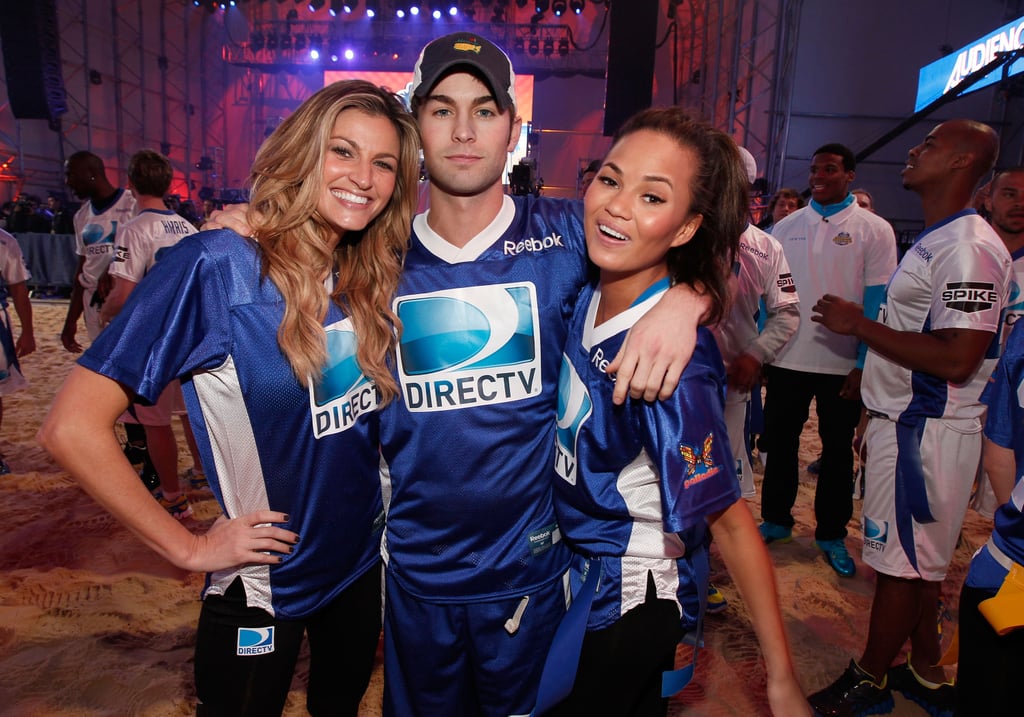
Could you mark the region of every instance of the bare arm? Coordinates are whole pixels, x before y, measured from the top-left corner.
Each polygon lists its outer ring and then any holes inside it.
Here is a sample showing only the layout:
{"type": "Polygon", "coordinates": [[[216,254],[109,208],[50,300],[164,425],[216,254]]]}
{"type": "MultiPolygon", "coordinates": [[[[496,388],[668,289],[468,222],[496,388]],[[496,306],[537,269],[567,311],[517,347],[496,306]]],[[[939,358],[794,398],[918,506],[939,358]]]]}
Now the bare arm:
{"type": "Polygon", "coordinates": [[[128,396],[119,384],[108,378],[76,365],[57,395],[37,437],[40,443],[79,483],[92,497],[151,548],[174,565],[188,570],[211,571],[243,564],[274,564],[281,561],[280,553],[290,553],[299,536],[285,529],[261,525],[286,521],[288,516],[276,511],[257,511],[231,520],[221,517],[205,535],[195,535],[163,509],[146,489],[125,457],[113,431],[114,423],[128,405],[128,396]]]}
{"type": "Polygon", "coordinates": [[[994,332],[970,329],[938,329],[928,333],[898,331],[865,317],[861,306],[826,293],[814,306],[812,320],[839,334],[855,336],[873,350],[906,368],[926,373],[953,383],[964,383],[975,372],[993,338],[994,332]]]}
{"type": "Polygon", "coordinates": [[[82,346],[76,341],[77,323],[84,311],[83,298],[84,290],[80,282],[81,275],[84,264],[85,257],[80,255],[73,279],[69,305],[63,329],[60,337],[63,345],[66,350],[73,353],[78,353],[82,352],[82,346]]]}
{"type": "Polygon", "coordinates": [[[666,292],[658,303],[631,328],[623,345],[615,359],[608,367],[608,373],[617,375],[613,398],[614,403],[621,404],[626,400],[627,393],[635,399],[642,398],[647,401],[664,400],[672,395],[696,345],[696,330],[708,307],[708,298],[686,285],[679,284],[666,292]]]}
{"type": "Polygon", "coordinates": [[[21,325],[21,332],[16,343],[16,355],[19,357],[27,355],[35,351],[36,347],[34,335],[32,308],[27,287],[24,282],[8,285],[8,292],[21,325]]]}
{"type": "Polygon", "coordinates": [[[986,437],[984,441],[983,456],[983,466],[999,506],[1009,501],[1015,483],[1017,470],[1013,449],[1003,447],[986,437]]]}
{"type": "Polygon", "coordinates": [[[810,717],[812,713],[794,672],[789,646],[782,619],[774,573],[769,556],[745,501],[740,499],[725,510],[708,518],[711,532],[730,573],[749,609],[752,623],[766,662],[768,698],[773,714],[779,717],[800,716],[810,717]]]}
{"type": "Polygon", "coordinates": [[[124,305],[137,283],[128,279],[118,276],[113,276],[113,287],[105,300],[100,312],[100,324],[104,326],[110,323],[117,314],[119,314],[124,305]]]}

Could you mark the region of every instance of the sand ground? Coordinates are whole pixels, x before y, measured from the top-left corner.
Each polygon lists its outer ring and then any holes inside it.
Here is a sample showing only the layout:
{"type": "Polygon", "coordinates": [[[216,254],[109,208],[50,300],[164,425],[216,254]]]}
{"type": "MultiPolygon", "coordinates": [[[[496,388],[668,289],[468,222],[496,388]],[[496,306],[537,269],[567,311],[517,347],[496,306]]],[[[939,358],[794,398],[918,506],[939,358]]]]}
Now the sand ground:
{"type": "MultiPolygon", "coordinates": [[[[194,713],[192,658],[202,576],[178,570],[147,549],[88,498],[35,442],[35,434],[53,396],[74,362],[57,340],[67,303],[34,301],[38,351],[22,361],[31,388],[5,398],[0,447],[14,472],[0,478],[0,687],[0,714],[21,716],[186,715],[194,713]]],[[[802,471],[794,542],[770,547],[800,681],[807,692],[820,689],[837,677],[864,644],[874,573],[860,562],[859,501],[850,528],[850,547],[859,564],[855,578],[839,579],[812,545],[814,477],[802,471]]],[[[701,652],[694,682],[673,699],[670,714],[707,717],[767,715],[764,667],[747,614],[720,560],[713,560],[715,582],[731,601],[728,609],[707,619],[706,649],[701,652]]],[[[955,620],[959,589],[971,554],[986,538],[991,523],[969,511],[963,538],[944,588],[946,641],[955,620]]],[[[193,495],[196,531],[207,528],[219,512],[210,495],[193,495]]],[[[298,668],[285,714],[303,715],[305,661],[298,668]]],[[[360,714],[380,715],[381,671],[378,667],[360,714]]],[[[804,435],[802,466],[816,457],[819,446],[813,418],[804,435]]],[[[924,715],[923,710],[897,696],[896,715],[924,715]]],[[[181,470],[191,465],[181,440],[181,470]]],[[[759,515],[757,499],[750,506],[759,515]]]]}

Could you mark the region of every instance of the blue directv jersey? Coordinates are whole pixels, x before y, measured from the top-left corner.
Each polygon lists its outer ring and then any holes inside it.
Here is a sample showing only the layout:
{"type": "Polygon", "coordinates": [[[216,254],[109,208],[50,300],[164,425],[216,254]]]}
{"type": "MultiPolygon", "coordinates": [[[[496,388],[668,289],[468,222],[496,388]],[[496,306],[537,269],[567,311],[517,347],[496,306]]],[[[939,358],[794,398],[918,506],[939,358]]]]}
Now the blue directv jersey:
{"type": "MultiPolygon", "coordinates": [[[[1017,469],[1016,482],[1009,501],[996,509],[991,539],[1002,552],[1016,563],[1024,564],[1024,482],[1021,478],[1024,473],[1024,331],[1016,329],[1011,332],[1004,352],[982,396],[982,401],[988,408],[984,434],[997,445],[1014,450],[1017,469]]],[[[992,558],[987,545],[976,554],[971,563],[967,578],[967,585],[995,590],[1002,584],[1008,570],[992,558]]]]}
{"type": "Polygon", "coordinates": [[[672,398],[652,403],[631,400],[624,406],[613,406],[614,379],[604,369],[620,348],[630,327],[661,298],[664,289],[642,297],[633,307],[598,326],[594,325],[601,292],[591,285],[581,293],[571,325],[560,378],[555,465],[555,504],[562,532],[575,550],[587,557],[601,557],[602,577],[587,626],[591,629],[605,628],[645,600],[648,571],[653,575],[660,598],[687,602],[687,593],[693,593],[692,573],[684,556],[690,548],[703,549],[707,515],[726,509],[741,497],[724,420],[725,371],[715,340],[709,330],[699,329],[696,349],[672,398]]]}
{"type": "Polygon", "coordinates": [[[551,461],[559,364],[573,305],[587,273],[580,204],[561,200],[508,196],[493,223],[460,250],[429,229],[426,214],[417,217],[395,308],[403,325],[396,365],[403,399],[386,407],[381,416],[381,441],[385,462],[385,495],[390,492],[385,543],[389,572],[408,593],[435,602],[469,602],[526,594],[562,575],[571,555],[559,536],[551,500],[551,461]]]}
{"type": "Polygon", "coordinates": [[[132,292],[124,309],[79,361],[82,365],[128,386],[146,400],[153,402],[172,379],[181,377],[188,410],[210,484],[226,516],[233,517],[260,509],[280,510],[291,517],[286,527],[302,535],[294,552],[277,565],[247,566],[209,574],[205,594],[223,594],[236,576],[241,576],[249,606],[261,607],[281,619],[301,618],[316,612],[378,561],[383,512],[379,478],[377,391],[355,364],[355,341],[350,322],[332,301],[325,322],[329,358],[323,379],[311,390],[299,384],[276,339],[284,308],[281,295],[272,281],[260,279],[260,263],[254,245],[230,231],[209,231],[190,236],[163,252],[160,260],[132,292]]]}

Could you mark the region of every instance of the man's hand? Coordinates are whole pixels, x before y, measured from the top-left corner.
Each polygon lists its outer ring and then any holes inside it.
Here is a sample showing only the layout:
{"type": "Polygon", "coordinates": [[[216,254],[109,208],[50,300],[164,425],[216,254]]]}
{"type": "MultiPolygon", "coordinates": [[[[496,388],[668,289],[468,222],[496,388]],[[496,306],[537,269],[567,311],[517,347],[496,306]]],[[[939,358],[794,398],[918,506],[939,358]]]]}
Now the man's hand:
{"type": "Polygon", "coordinates": [[[750,392],[759,381],[761,365],[757,359],[748,353],[743,353],[733,359],[727,371],[727,382],[729,387],[741,392],[750,392]]]}
{"type": "Polygon", "coordinates": [[[859,401],[861,397],[860,389],[862,376],[862,369],[856,368],[849,372],[839,393],[840,397],[848,400],[859,401]]]}
{"type": "Polygon", "coordinates": [[[621,405],[625,401],[627,393],[633,398],[648,401],[668,399],[674,391],[696,345],[696,329],[707,310],[708,298],[685,285],[677,285],[665,293],[657,304],[631,328],[621,349],[607,369],[609,375],[616,374],[616,383],[613,395],[613,403],[621,405]]]}
{"type": "Polygon", "coordinates": [[[244,237],[252,236],[252,228],[249,224],[247,218],[249,203],[227,205],[223,210],[215,210],[203,225],[203,230],[212,229],[229,229],[244,237]]]}
{"type": "Polygon", "coordinates": [[[36,350],[36,344],[33,332],[22,332],[16,343],[16,357],[22,357],[32,353],[36,350]]]}
{"type": "Polygon", "coordinates": [[[99,277],[95,293],[101,300],[105,300],[114,286],[114,277],[105,270],[102,275],[99,277]]]}
{"type": "Polygon", "coordinates": [[[812,308],[813,314],[810,320],[820,323],[833,332],[844,335],[855,335],[858,323],[863,317],[863,306],[826,293],[815,304],[812,308]]]}

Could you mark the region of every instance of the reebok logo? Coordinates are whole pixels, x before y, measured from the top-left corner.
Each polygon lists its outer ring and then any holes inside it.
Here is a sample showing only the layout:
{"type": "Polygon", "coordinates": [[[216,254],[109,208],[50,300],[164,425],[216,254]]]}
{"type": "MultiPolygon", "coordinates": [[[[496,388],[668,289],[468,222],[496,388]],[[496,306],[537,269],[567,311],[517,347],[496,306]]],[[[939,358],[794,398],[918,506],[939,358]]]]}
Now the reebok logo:
{"type": "Polygon", "coordinates": [[[356,360],[357,341],[350,322],[347,318],[326,328],[327,342],[327,362],[321,379],[318,383],[310,382],[310,404],[311,418],[314,435],[317,439],[347,430],[352,427],[360,416],[377,408],[380,399],[376,387],[363,373],[356,360]]]}
{"type": "Polygon", "coordinates": [[[562,240],[562,236],[556,233],[550,235],[542,239],[530,238],[520,242],[504,241],[504,254],[508,256],[514,256],[526,252],[537,252],[549,249],[555,247],[564,247],[562,240]]]}
{"type": "Polygon", "coordinates": [[[398,298],[395,303],[396,312],[404,327],[397,351],[399,379],[406,407],[413,412],[452,410],[516,401],[541,393],[541,378],[539,320],[535,287],[530,282],[503,285],[470,287],[398,298]]]}

